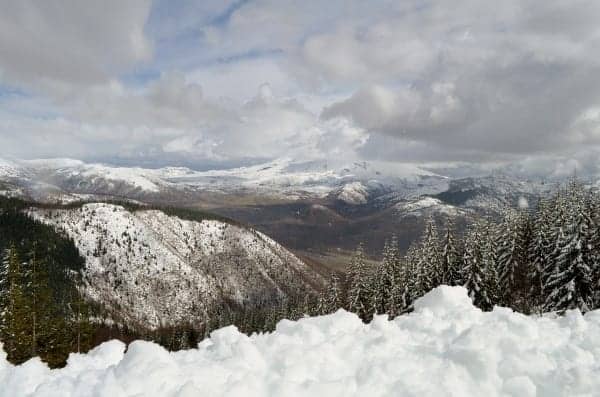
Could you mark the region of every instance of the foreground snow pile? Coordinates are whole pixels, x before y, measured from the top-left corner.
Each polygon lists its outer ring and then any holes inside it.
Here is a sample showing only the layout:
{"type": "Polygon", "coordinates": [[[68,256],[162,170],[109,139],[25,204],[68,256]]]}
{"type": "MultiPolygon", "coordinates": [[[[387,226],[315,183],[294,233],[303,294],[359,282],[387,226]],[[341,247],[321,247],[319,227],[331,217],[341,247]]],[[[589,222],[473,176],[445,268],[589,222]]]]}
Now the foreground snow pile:
{"type": "Polygon", "coordinates": [[[297,322],[281,321],[275,333],[248,337],[231,327],[216,331],[195,350],[171,353],[152,343],[135,341],[124,355],[124,345],[116,341],[105,343],[86,355],[71,355],[67,368],[51,371],[35,359],[15,368],[0,357],[0,396],[34,395],[39,396],[255,396],[403,396],[598,396],[600,384],[600,311],[582,315],[578,312],[571,312],[561,318],[527,317],[499,307],[490,313],[483,313],[472,306],[463,287],[440,287],[417,301],[415,313],[389,321],[382,315],[366,326],[352,314],[343,311],[327,316],[303,319],[297,322]]]}

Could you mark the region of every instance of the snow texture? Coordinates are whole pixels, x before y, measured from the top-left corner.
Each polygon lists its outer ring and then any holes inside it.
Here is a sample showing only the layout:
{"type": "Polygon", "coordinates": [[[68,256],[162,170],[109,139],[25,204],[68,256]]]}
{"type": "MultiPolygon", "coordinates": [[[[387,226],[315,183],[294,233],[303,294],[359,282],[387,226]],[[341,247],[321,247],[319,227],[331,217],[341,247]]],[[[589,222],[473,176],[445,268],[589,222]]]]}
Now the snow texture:
{"type": "Polygon", "coordinates": [[[379,316],[366,326],[355,315],[341,310],[331,315],[302,319],[296,322],[282,320],[274,333],[247,336],[230,327],[217,330],[196,349],[171,353],[152,343],[139,341],[132,343],[127,350],[120,341],[107,342],[85,355],[72,354],[65,369],[50,370],[36,358],[20,366],[11,366],[0,356],[0,396],[245,396],[521,396],[595,396],[600,388],[600,310],[583,315],[577,311],[569,311],[564,317],[520,315],[505,308],[497,308],[490,312],[482,312],[472,305],[464,288],[441,286],[415,302],[415,312],[389,321],[386,316],[379,316]]]}

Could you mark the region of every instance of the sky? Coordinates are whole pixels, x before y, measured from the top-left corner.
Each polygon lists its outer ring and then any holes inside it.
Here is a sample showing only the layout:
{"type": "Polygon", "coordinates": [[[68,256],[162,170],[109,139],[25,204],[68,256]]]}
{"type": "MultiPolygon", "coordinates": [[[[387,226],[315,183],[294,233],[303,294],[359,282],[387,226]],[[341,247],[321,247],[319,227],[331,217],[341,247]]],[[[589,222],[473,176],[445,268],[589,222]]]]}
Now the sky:
{"type": "Polygon", "coordinates": [[[142,166],[187,165],[199,169],[249,164],[284,157],[300,160],[323,159],[454,164],[483,168],[501,165],[519,172],[567,174],[575,170],[597,172],[600,168],[600,2],[593,0],[506,0],[499,2],[472,0],[438,1],[334,0],[322,1],[196,0],[89,0],[0,0],[0,157],[29,158],[64,157],[142,166]]]}

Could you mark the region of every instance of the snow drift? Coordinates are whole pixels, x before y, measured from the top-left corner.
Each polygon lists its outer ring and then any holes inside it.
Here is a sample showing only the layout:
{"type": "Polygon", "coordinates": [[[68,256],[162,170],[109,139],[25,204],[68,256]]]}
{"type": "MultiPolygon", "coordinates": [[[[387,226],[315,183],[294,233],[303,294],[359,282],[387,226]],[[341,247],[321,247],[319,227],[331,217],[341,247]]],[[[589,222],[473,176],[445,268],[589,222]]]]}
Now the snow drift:
{"type": "Polygon", "coordinates": [[[600,310],[583,315],[577,311],[568,312],[565,316],[523,316],[503,307],[485,313],[473,307],[464,288],[441,286],[416,302],[414,313],[389,321],[386,316],[379,316],[366,326],[353,314],[342,311],[326,316],[303,319],[297,322],[281,321],[273,333],[247,336],[230,327],[215,331],[194,350],[170,353],[153,343],[138,341],[131,344],[126,353],[124,344],[116,341],[107,342],[87,354],[72,354],[64,369],[50,370],[36,358],[20,366],[13,366],[0,356],[0,396],[7,396],[222,396],[441,396],[598,396],[600,381],[600,310]]]}

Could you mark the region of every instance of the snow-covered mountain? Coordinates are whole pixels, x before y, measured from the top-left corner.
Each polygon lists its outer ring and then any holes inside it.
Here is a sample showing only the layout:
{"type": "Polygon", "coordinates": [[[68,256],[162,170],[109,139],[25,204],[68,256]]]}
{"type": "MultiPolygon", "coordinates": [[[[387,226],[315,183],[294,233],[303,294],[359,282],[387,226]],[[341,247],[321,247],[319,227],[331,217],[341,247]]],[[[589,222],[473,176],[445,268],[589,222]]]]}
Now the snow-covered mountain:
{"type": "Polygon", "coordinates": [[[395,233],[404,238],[403,247],[419,235],[422,221],[432,215],[442,222],[449,216],[457,218],[459,224],[478,213],[497,214],[508,207],[535,205],[538,199],[554,189],[555,184],[532,180],[526,181],[504,174],[470,177],[447,177],[440,171],[413,164],[377,162],[358,162],[343,164],[325,161],[300,161],[284,158],[257,165],[227,169],[200,171],[179,167],[168,167],[156,169],[118,167],[66,159],[0,161],[0,194],[47,202],[100,201],[109,198],[184,207],[201,207],[255,227],[289,247],[304,252],[350,250],[362,241],[372,253],[377,254],[388,234],[395,233]],[[314,211],[316,207],[327,211],[314,211]]]}
{"type": "Polygon", "coordinates": [[[155,169],[117,167],[100,164],[90,164],[68,159],[10,161],[0,160],[0,181],[9,182],[22,188],[27,194],[39,200],[53,200],[59,198],[65,201],[78,199],[80,195],[107,195],[143,199],[167,197],[175,195],[182,196],[208,192],[229,194],[236,193],[267,195],[290,199],[323,197],[332,192],[341,189],[341,200],[346,199],[348,190],[360,183],[366,186],[393,186],[406,192],[427,189],[438,192],[447,184],[444,177],[410,164],[372,163],[361,162],[333,167],[324,161],[297,162],[290,159],[279,159],[259,165],[220,170],[196,171],[181,167],[170,167],[155,169]]]}
{"type": "Polygon", "coordinates": [[[102,203],[89,203],[77,208],[67,209],[50,209],[32,208],[28,211],[33,217],[66,232],[73,240],[86,261],[84,288],[87,296],[106,307],[122,321],[153,328],[205,319],[216,306],[225,302],[249,306],[276,302],[316,293],[324,283],[323,278],[295,256],[264,234],[244,227],[216,220],[191,221],[168,215],[158,210],[129,210],[117,205],[102,203]]]}

